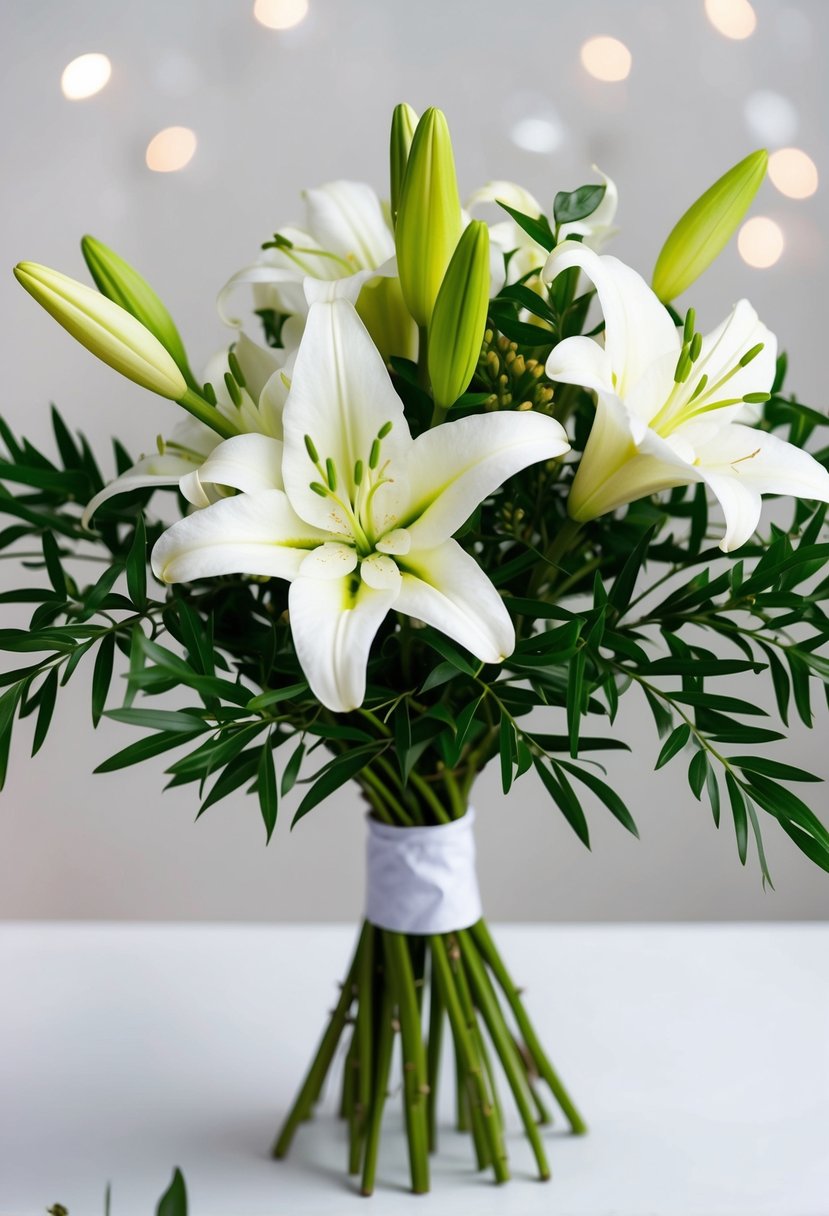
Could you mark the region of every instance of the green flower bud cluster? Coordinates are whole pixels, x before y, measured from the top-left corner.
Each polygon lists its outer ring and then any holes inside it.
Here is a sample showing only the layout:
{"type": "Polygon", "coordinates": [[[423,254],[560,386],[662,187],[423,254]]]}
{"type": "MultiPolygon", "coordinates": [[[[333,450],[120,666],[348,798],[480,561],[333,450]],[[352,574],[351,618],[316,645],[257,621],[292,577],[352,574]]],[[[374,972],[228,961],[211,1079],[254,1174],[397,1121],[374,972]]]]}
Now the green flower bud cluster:
{"type": "Polygon", "coordinates": [[[518,344],[491,328],[486,328],[476,373],[477,378],[490,388],[492,395],[485,405],[488,410],[509,409],[528,410],[533,408],[547,413],[553,397],[553,389],[545,375],[543,362],[532,358],[527,358],[519,352],[518,344]]]}

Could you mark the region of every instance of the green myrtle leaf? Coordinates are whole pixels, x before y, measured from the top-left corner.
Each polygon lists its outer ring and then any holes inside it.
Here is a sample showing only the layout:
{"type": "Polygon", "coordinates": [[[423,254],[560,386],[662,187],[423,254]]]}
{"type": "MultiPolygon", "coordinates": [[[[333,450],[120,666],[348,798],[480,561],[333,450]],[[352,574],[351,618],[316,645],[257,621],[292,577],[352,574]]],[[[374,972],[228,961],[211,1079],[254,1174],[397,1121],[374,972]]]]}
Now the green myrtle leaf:
{"type": "Polygon", "coordinates": [[[673,730],[666,740],[659,754],[655,767],[655,771],[661,768],[671,760],[686,744],[690,737],[690,726],[686,723],[682,723],[673,730]]]}
{"type": "Polygon", "coordinates": [[[180,1170],[176,1167],[170,1185],[159,1201],[156,1211],[156,1216],[187,1216],[187,1198],[185,1182],[180,1170]]]}
{"type": "Polygon", "coordinates": [[[284,797],[293,788],[299,775],[306,750],[304,742],[301,741],[291,755],[283,770],[281,785],[281,795],[284,797]]]}
{"type": "Polygon", "coordinates": [[[138,609],[143,609],[146,603],[147,595],[147,567],[146,534],[143,518],[140,514],[136,521],[134,536],[126,562],[126,576],[129,595],[132,602],[138,609]]]}
{"type": "Polygon", "coordinates": [[[312,783],[294,815],[291,825],[292,829],[307,813],[354,777],[385,749],[373,745],[355,749],[337,757],[328,764],[312,779],[312,783]]]}
{"type": "Polygon", "coordinates": [[[267,838],[266,842],[269,843],[276,824],[278,805],[278,799],[273,750],[269,739],[262,748],[257,773],[257,791],[261,813],[266,828],[267,838]]]}
{"type": "Polygon", "coordinates": [[[40,749],[47,735],[55,707],[58,687],[58,668],[52,668],[47,675],[38,695],[38,716],[36,721],[31,755],[34,756],[40,749]]]}
{"type": "Polygon", "coordinates": [[[105,635],[98,649],[93,672],[91,701],[93,726],[97,727],[103,712],[112,677],[115,645],[115,634],[111,632],[105,635]]]}
{"type": "Polygon", "coordinates": [[[560,767],[567,770],[579,781],[586,785],[600,800],[621,824],[638,839],[640,833],[630,812],[619,794],[592,772],[564,760],[558,762],[560,767]]]}
{"type": "Polygon", "coordinates": [[[568,224],[586,218],[595,212],[605,195],[606,188],[604,184],[592,184],[582,186],[571,192],[557,192],[554,202],[554,218],[557,225],[568,224]]]}
{"type": "Polygon", "coordinates": [[[747,836],[748,824],[745,800],[741,789],[737,782],[730,772],[726,770],[725,775],[726,785],[734,821],[739,857],[742,865],[746,865],[747,853],[747,836]]]}
{"type": "Polygon", "coordinates": [[[545,250],[549,252],[555,245],[555,237],[545,216],[542,215],[536,218],[527,215],[509,206],[501,200],[496,200],[497,204],[510,215],[520,228],[545,250]]]}

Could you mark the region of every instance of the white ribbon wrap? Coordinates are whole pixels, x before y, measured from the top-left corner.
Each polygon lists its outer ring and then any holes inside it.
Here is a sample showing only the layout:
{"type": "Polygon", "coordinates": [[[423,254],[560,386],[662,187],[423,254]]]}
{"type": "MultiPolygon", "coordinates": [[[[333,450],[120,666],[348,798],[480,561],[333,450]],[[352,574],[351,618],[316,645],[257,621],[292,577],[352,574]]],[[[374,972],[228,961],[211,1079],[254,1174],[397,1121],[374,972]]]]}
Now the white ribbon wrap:
{"type": "Polygon", "coordinates": [[[474,811],[470,808],[463,817],[444,825],[403,828],[384,824],[368,817],[367,858],[366,919],[377,927],[402,933],[423,935],[444,933],[468,927],[481,918],[482,910],[475,864],[474,811]]]}

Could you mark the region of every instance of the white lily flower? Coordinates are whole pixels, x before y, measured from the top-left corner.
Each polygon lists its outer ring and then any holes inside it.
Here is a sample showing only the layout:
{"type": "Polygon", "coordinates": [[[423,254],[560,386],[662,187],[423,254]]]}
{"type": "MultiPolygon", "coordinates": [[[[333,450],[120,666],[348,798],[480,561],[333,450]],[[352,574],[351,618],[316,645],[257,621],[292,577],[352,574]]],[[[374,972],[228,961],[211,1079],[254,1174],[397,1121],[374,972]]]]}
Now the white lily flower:
{"type": "MultiPolygon", "coordinates": [[[[219,412],[237,425],[243,433],[233,439],[243,439],[248,432],[282,438],[281,417],[288,391],[286,382],[292,360],[283,363],[284,353],[261,347],[241,334],[232,349],[246,386],[237,390],[238,404],[232,399],[224,377],[231,372],[226,349],[211,358],[203,378],[215,387],[219,412]]],[[[210,476],[206,477],[207,489],[202,486],[199,471],[207,459],[222,441],[216,432],[197,420],[187,417],[176,426],[169,439],[159,439],[157,452],[143,456],[131,467],[108,484],[86,506],[82,519],[83,526],[88,527],[93,515],[103,503],[116,496],[139,489],[179,487],[186,498],[195,506],[205,506],[217,496],[209,487],[220,479],[210,476]]]]}
{"type": "Polygon", "coordinates": [[[163,535],[152,552],[153,570],[167,583],[231,573],[278,577],[290,580],[289,611],[296,653],[315,695],[326,707],[342,713],[360,706],[365,692],[367,662],[372,641],[390,609],[415,617],[456,640],[484,662],[498,662],[514,649],[514,630],[500,595],[470,554],[451,538],[479,503],[508,478],[530,464],[562,455],[569,448],[563,429],[554,419],[530,412],[485,414],[443,424],[412,440],[401,404],[375,345],[351,303],[336,299],[311,304],[283,416],[284,446],[268,436],[243,435],[219,445],[210,460],[226,462],[216,475],[240,492],[178,522],[163,535]]]}
{"type": "MultiPolygon", "coordinates": [[[[513,250],[505,279],[509,283],[516,282],[542,266],[548,253],[530,237],[510,216],[506,220],[489,225],[491,247],[502,257],[513,250]]],[[[615,183],[594,164],[593,169],[599,176],[605,187],[605,193],[599,205],[591,215],[582,220],[561,225],[558,239],[563,242],[569,235],[579,235],[587,246],[597,250],[618,231],[613,225],[618,205],[618,193],[615,183]]],[[[544,215],[544,208],[531,193],[516,183],[500,180],[490,182],[467,199],[466,208],[469,212],[487,203],[503,202],[515,210],[536,219],[544,215]]]]}
{"type": "Polygon", "coordinates": [[[370,185],[351,181],[336,181],[305,192],[306,217],[304,227],[290,226],[278,230],[284,241],[264,250],[257,262],[234,274],[219,293],[218,308],[223,321],[236,328],[243,323],[228,311],[230,297],[239,285],[252,285],[256,309],[272,309],[291,318],[282,336],[287,347],[298,345],[308,308],[304,285],[306,278],[334,285],[332,294],[355,303],[384,357],[394,354],[409,357],[415,354],[416,328],[405,307],[396,276],[395,243],[388,212],[370,185]]]}
{"type": "Polygon", "coordinates": [[[777,343],[746,299],[738,302],[725,322],[706,337],[694,333],[692,316],[683,336],[660,301],[637,273],[613,257],[597,255],[581,243],[570,241],[555,247],[541,275],[548,283],[569,267],[580,267],[594,283],[605,321],[604,345],[584,335],[563,340],[550,353],[545,370],[551,379],[582,386],[597,392],[596,416],[569,496],[568,511],[575,520],[589,520],[658,491],[703,481],[720,502],[727,527],[720,548],[728,552],[747,542],[759,523],[762,493],[783,494],[829,502],[829,474],[811,455],[773,435],[744,424],[748,407],[766,398],[774,380],[777,343]]]}

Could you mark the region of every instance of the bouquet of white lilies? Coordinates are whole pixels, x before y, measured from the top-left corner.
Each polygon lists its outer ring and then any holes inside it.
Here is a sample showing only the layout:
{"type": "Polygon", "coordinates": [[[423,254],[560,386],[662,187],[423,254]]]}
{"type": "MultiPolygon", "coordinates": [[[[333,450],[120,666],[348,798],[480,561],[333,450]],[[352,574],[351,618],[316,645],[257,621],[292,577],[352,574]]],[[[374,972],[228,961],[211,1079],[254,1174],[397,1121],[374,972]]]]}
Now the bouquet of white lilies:
{"type": "Polygon", "coordinates": [[[585,1125],[547,1056],[483,918],[475,874],[470,797],[477,774],[497,758],[505,791],[531,771],[585,845],[590,843],[581,790],[635,834],[633,817],[595,757],[625,744],[612,730],[621,694],[637,689],[661,739],[655,766],[684,762],[694,798],[707,797],[716,825],[727,800],[743,864],[752,836],[764,882],[768,880],[760,820],[771,817],[810,859],[829,871],[829,832],[790,784],[815,778],[752,748],[784,737],[750,695],[716,690],[721,677],[770,678],[783,725],[791,703],[810,726],[813,681],[829,682],[825,517],[829,453],[804,450],[827,418],[783,393],[785,357],[746,299],[707,335],[671,304],[712,262],[739,224],[765,174],[766,154],[758,151],[731,169],[693,205],[668,236],[649,286],[632,268],[598,250],[613,234],[617,195],[609,178],[557,196],[549,213],[521,186],[497,180],[460,204],[448,127],[441,112],[399,105],[392,118],[390,203],[362,183],[337,182],[305,192],[305,222],[279,228],[218,296],[233,339],[197,379],[171,316],[142,276],[103,244],[85,237],[82,250],[98,291],[32,262],[15,268],[20,284],[78,340],[120,373],[182,406],[188,415],[136,463],[116,444],[117,477],[106,485],[88,443],[54,414],[57,461],[0,425],[8,454],[0,465],[0,509],[13,518],[0,540],[12,555],[36,538],[46,585],[5,592],[3,602],[36,604],[30,628],[0,630],[3,649],[40,656],[1,677],[0,750],[5,764],[14,719],[34,715],[34,751],[46,740],[58,692],[86,654],[94,657],[91,712],[150,731],[98,767],[109,772],[179,748],[169,783],[197,787],[201,812],[243,787],[255,795],[270,839],[280,797],[304,783],[294,822],[353,780],[369,807],[366,916],[340,996],[273,1152],[281,1157],[318,1101],[342,1035],[349,1035],[340,1108],[349,1125],[349,1168],[372,1193],[396,1036],[401,1042],[403,1098],[413,1191],[427,1191],[445,1025],[456,1056],[458,1126],[470,1130],[478,1167],[509,1178],[498,1083],[509,1086],[542,1178],[550,1177],[542,1126],[549,1121],[545,1085],[575,1134],[585,1125]],[[796,498],[789,520],[758,534],[763,493],[796,498]],[[107,709],[116,651],[127,663],[124,705],[107,709]],[[90,586],[79,580],[77,558],[100,557],[104,569],[90,586]]]}

